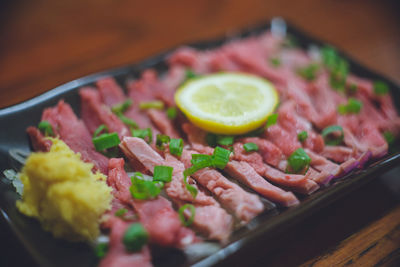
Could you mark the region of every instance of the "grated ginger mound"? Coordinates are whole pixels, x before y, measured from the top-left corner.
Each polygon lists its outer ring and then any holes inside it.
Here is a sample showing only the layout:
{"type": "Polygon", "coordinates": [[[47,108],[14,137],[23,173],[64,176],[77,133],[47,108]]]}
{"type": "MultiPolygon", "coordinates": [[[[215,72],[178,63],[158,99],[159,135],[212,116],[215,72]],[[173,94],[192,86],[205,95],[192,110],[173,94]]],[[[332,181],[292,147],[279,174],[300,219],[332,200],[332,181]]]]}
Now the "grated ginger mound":
{"type": "Polygon", "coordinates": [[[22,170],[21,175],[21,180],[24,185],[24,188],[21,201],[17,201],[17,207],[19,211],[28,216],[36,218],[41,222],[43,228],[48,231],[52,232],[54,236],[74,241],[93,240],[98,236],[100,232],[99,227],[100,219],[104,212],[110,208],[110,203],[112,198],[111,189],[106,183],[106,177],[97,171],[96,175],[92,173],[93,164],[83,162],[80,158],[80,154],[74,153],[62,140],[51,138],[52,144],[50,152],[42,152],[32,153],[27,159],[26,164],[22,170]]]}

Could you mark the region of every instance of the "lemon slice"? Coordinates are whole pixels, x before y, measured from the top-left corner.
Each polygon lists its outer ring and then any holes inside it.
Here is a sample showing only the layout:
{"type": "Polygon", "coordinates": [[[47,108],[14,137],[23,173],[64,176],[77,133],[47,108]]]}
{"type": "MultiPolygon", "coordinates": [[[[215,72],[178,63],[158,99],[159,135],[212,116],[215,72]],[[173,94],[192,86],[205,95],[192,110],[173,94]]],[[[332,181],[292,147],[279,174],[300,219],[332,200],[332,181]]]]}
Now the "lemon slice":
{"type": "Polygon", "coordinates": [[[182,85],[175,94],[175,100],[177,105],[192,123],[201,128],[207,131],[220,134],[242,134],[248,132],[257,128],[264,124],[268,116],[273,112],[279,101],[278,94],[273,85],[266,80],[252,75],[239,73],[217,73],[192,79],[182,85]]]}

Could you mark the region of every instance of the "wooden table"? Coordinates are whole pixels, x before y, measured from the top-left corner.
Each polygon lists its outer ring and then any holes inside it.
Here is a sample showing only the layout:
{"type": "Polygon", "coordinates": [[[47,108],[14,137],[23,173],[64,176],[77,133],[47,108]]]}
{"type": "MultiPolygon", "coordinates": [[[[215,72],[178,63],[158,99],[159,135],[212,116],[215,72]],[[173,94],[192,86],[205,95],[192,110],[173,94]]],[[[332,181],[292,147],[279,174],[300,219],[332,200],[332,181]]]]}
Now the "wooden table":
{"type": "MultiPolygon", "coordinates": [[[[174,46],[188,42],[220,36],[228,32],[258,23],[278,15],[287,19],[305,31],[341,48],[365,65],[400,83],[400,18],[398,14],[400,7],[395,0],[375,1],[371,0],[323,1],[314,0],[294,1],[239,0],[177,1],[84,0],[78,1],[20,0],[20,1],[0,1],[0,107],[11,105],[30,98],[71,80],[88,74],[137,61],[174,46]]],[[[276,242],[276,247],[268,253],[257,252],[254,257],[245,260],[237,265],[277,266],[308,265],[328,266],[350,264],[359,265],[400,265],[400,218],[399,189],[393,193],[383,178],[379,178],[313,215],[272,242],[276,242]]],[[[30,259],[2,223],[0,230],[0,266],[35,266],[30,259]]],[[[399,176],[400,170],[392,174],[399,176]]]]}

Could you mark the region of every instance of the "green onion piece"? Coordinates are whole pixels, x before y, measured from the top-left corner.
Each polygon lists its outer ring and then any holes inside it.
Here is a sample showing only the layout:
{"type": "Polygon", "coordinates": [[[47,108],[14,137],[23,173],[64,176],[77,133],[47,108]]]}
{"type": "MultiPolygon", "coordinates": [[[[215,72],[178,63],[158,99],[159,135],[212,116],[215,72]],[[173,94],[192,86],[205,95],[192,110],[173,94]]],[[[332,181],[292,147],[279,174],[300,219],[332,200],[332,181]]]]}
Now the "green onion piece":
{"type": "Polygon", "coordinates": [[[38,129],[46,136],[54,136],[54,132],[52,126],[48,121],[45,120],[41,121],[38,125],[38,129]]]}
{"type": "Polygon", "coordinates": [[[248,143],[243,144],[243,148],[244,148],[246,152],[258,151],[259,149],[258,145],[254,143],[250,142],[248,143]]]}
{"type": "Polygon", "coordinates": [[[169,140],[170,142],[170,137],[168,135],[158,134],[157,133],[156,140],[156,147],[161,150],[164,150],[164,144],[168,144],[169,140]]]}
{"type": "Polygon", "coordinates": [[[169,147],[170,153],[177,156],[181,156],[183,149],[183,140],[180,138],[176,139],[172,138],[170,141],[169,147]]]}
{"type": "Polygon", "coordinates": [[[188,69],[185,71],[185,75],[186,79],[187,80],[199,77],[199,75],[197,75],[197,74],[192,71],[194,70],[188,69]]]}
{"type": "Polygon", "coordinates": [[[144,139],[147,143],[151,143],[152,141],[152,130],[149,128],[145,128],[147,129],[133,129],[131,130],[133,138],[134,137],[136,137],[144,139]],[[146,139],[147,136],[147,141],[146,139]]]}
{"type": "Polygon", "coordinates": [[[140,172],[136,172],[134,176],[132,177],[131,178],[132,184],[129,189],[131,194],[134,199],[140,199],[142,200],[149,199],[157,197],[160,193],[161,191],[161,187],[157,184],[152,181],[143,180],[143,176],[140,172]]]}
{"type": "Polygon", "coordinates": [[[192,154],[192,157],[191,161],[192,165],[196,165],[199,166],[201,164],[205,166],[206,167],[212,166],[212,157],[210,155],[202,154],[192,154]]]}
{"type": "Polygon", "coordinates": [[[384,95],[388,93],[389,91],[389,87],[385,82],[381,81],[375,81],[373,85],[374,87],[374,93],[377,95],[384,95]]]}
{"type": "Polygon", "coordinates": [[[129,109],[129,108],[132,104],[133,103],[131,99],[128,99],[122,103],[114,105],[115,106],[111,107],[112,112],[116,114],[121,114],[125,112],[125,111],[129,109]]]}
{"type": "Polygon", "coordinates": [[[308,134],[307,131],[301,131],[298,135],[298,137],[297,135],[299,141],[302,142],[303,142],[308,138],[308,134]]]}
{"type": "Polygon", "coordinates": [[[217,135],[212,133],[207,133],[206,138],[205,136],[206,141],[209,146],[214,147],[217,145],[217,135]]]}
{"type": "Polygon", "coordinates": [[[309,64],[309,65],[303,68],[301,68],[297,69],[297,74],[301,76],[303,78],[309,81],[311,81],[315,79],[316,77],[316,72],[318,71],[319,67],[317,64],[309,64]]]}
{"type": "Polygon", "coordinates": [[[395,140],[395,136],[389,131],[385,131],[383,134],[384,137],[388,144],[389,145],[393,144],[395,140]]]}
{"type": "Polygon", "coordinates": [[[120,140],[117,133],[113,132],[115,133],[111,133],[103,134],[99,136],[93,138],[92,141],[96,150],[99,151],[103,151],[103,150],[118,146],[120,144],[120,140]]]}
{"type": "Polygon", "coordinates": [[[104,242],[97,244],[97,246],[95,248],[95,254],[97,257],[98,258],[102,258],[107,254],[109,247],[108,243],[102,243],[104,242]]]}
{"type": "Polygon", "coordinates": [[[329,68],[333,68],[335,65],[339,56],[334,48],[330,46],[326,46],[322,48],[321,48],[320,52],[321,52],[323,63],[329,68]]]}
{"type": "Polygon", "coordinates": [[[272,115],[268,116],[266,124],[266,128],[267,128],[277,123],[278,115],[279,114],[274,113],[276,114],[270,114],[272,115]]]}
{"type": "Polygon", "coordinates": [[[159,181],[167,183],[167,182],[171,182],[172,179],[173,167],[167,166],[156,166],[154,167],[153,176],[153,181],[159,181]]]}
{"type": "Polygon", "coordinates": [[[279,58],[270,58],[269,62],[270,62],[271,65],[275,67],[279,67],[281,64],[281,62],[279,58]]]}
{"type": "Polygon", "coordinates": [[[364,104],[360,101],[354,98],[350,98],[348,101],[348,104],[346,106],[346,111],[347,113],[358,114],[360,111],[363,105],[364,104]]]}
{"type": "Polygon", "coordinates": [[[330,83],[333,89],[344,91],[346,83],[347,76],[349,72],[349,65],[347,61],[341,58],[339,58],[337,64],[335,65],[331,68],[330,83]]]}
{"type": "Polygon", "coordinates": [[[129,227],[125,232],[123,238],[123,243],[125,247],[126,250],[130,252],[140,251],[145,244],[147,244],[147,243],[149,239],[149,235],[145,228],[139,223],[134,223],[129,226],[129,227]]]}
{"type": "Polygon", "coordinates": [[[192,185],[190,185],[187,181],[187,177],[194,173],[194,172],[198,170],[196,170],[191,169],[193,166],[187,169],[183,172],[184,177],[183,180],[186,188],[189,192],[193,198],[194,199],[195,199],[198,193],[198,192],[197,188],[192,185]],[[192,174],[189,174],[190,173],[192,174]]]}
{"type": "Polygon", "coordinates": [[[220,169],[224,169],[226,165],[229,161],[229,157],[231,153],[231,151],[218,146],[214,149],[214,151],[212,157],[212,161],[214,166],[220,169]]]}
{"type": "Polygon", "coordinates": [[[324,139],[326,145],[338,145],[343,142],[344,136],[344,132],[342,127],[338,125],[331,125],[333,126],[329,126],[324,129],[321,134],[324,139]],[[335,131],[336,132],[340,132],[340,136],[334,136],[335,131]]]}
{"type": "Polygon", "coordinates": [[[121,112],[120,114],[118,114],[119,119],[126,125],[131,128],[137,129],[138,128],[139,128],[138,124],[136,122],[122,114],[121,112]]]}
{"type": "Polygon", "coordinates": [[[139,103],[139,108],[142,109],[152,109],[150,108],[159,109],[163,109],[164,107],[164,103],[162,101],[156,100],[155,101],[151,101],[143,102],[139,103]]]}
{"type": "Polygon", "coordinates": [[[118,217],[123,217],[128,211],[127,209],[123,208],[119,209],[113,214],[118,217]]]}
{"type": "Polygon", "coordinates": [[[167,117],[171,120],[175,119],[177,115],[177,109],[174,107],[169,107],[166,111],[166,113],[167,117]]]}
{"type": "Polygon", "coordinates": [[[221,145],[226,146],[232,145],[234,141],[234,137],[232,136],[217,135],[217,144],[221,145]]]}
{"type": "Polygon", "coordinates": [[[100,133],[104,132],[108,132],[108,127],[105,125],[103,124],[101,125],[97,128],[93,134],[93,138],[96,137],[100,135],[100,133]]]}
{"type": "Polygon", "coordinates": [[[297,150],[292,153],[288,159],[288,163],[291,169],[294,173],[298,173],[308,167],[311,161],[311,159],[307,154],[302,148],[298,148],[297,150]]]}
{"type": "Polygon", "coordinates": [[[188,226],[189,226],[193,223],[195,215],[195,207],[191,204],[185,204],[179,208],[179,213],[178,211],[179,217],[183,225],[187,227],[188,226]],[[187,221],[184,214],[184,213],[186,209],[189,209],[190,211],[190,216],[187,221]]]}

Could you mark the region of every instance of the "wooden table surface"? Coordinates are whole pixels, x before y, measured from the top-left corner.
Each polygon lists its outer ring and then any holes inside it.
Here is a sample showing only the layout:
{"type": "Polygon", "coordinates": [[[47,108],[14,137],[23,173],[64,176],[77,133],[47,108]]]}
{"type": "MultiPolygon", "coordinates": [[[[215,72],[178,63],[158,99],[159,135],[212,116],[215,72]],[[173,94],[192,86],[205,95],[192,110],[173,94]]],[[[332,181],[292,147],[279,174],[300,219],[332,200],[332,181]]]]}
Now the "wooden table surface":
{"type": "MultiPolygon", "coordinates": [[[[0,108],[23,101],[64,83],[88,74],[131,63],[180,44],[220,36],[226,33],[265,21],[274,16],[282,16],[310,34],[340,47],[366,66],[387,76],[400,84],[400,6],[396,1],[352,0],[343,1],[325,0],[282,1],[252,0],[167,1],[91,0],[72,1],[68,0],[20,0],[8,1],[0,0],[0,108]]],[[[304,266],[326,266],[345,265],[370,266],[377,265],[400,266],[400,206],[399,202],[400,188],[395,188],[387,182],[389,178],[380,177],[331,205],[317,212],[279,237],[273,249],[263,253],[262,248],[241,262],[237,262],[236,266],[292,266],[304,264],[304,266]]],[[[2,223],[0,227],[0,266],[35,266],[30,258],[2,223]]],[[[400,169],[391,173],[393,177],[400,176],[400,169]]]]}

